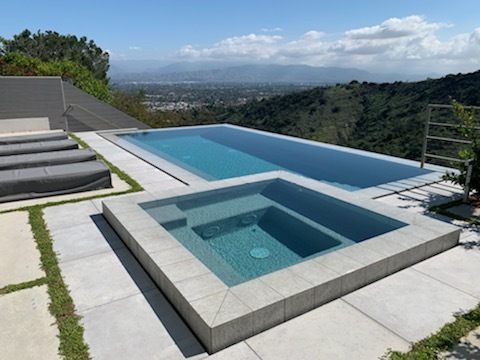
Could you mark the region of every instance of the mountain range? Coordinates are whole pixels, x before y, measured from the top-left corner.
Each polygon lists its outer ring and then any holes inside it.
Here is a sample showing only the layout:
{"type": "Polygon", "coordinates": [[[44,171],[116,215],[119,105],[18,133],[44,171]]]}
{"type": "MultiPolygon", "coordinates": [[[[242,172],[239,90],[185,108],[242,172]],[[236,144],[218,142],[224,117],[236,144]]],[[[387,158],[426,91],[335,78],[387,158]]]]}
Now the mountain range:
{"type": "Polygon", "coordinates": [[[122,62],[112,62],[109,75],[113,82],[119,83],[126,82],[151,82],[182,83],[186,82],[207,83],[299,83],[329,84],[346,83],[354,80],[362,82],[374,82],[417,81],[440,76],[436,74],[421,75],[387,74],[373,73],[355,68],[325,67],[316,67],[305,65],[252,64],[235,64],[223,62],[183,62],[168,64],[163,64],[151,61],[136,61],[122,62]]]}

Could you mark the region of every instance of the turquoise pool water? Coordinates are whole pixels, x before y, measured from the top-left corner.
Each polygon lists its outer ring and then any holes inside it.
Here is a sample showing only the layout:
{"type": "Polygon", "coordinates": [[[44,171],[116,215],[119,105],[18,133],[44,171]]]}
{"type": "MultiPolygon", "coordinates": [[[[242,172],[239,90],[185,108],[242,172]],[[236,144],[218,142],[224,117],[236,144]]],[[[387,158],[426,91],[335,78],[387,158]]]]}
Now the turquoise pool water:
{"type": "Polygon", "coordinates": [[[235,187],[225,190],[218,190],[186,196],[164,202],[145,203],[141,206],[161,225],[166,229],[213,272],[229,286],[233,286],[294,264],[343,248],[407,225],[398,221],[282,180],[271,180],[260,185],[249,184],[235,187]]]}
{"type": "Polygon", "coordinates": [[[352,191],[427,174],[433,172],[394,159],[390,160],[371,154],[348,151],[339,147],[335,148],[321,143],[303,141],[293,138],[273,136],[267,133],[250,131],[235,127],[218,125],[205,127],[156,130],[119,134],[121,141],[133,144],[173,163],[209,181],[241,176],[276,170],[287,170],[352,191]]]}

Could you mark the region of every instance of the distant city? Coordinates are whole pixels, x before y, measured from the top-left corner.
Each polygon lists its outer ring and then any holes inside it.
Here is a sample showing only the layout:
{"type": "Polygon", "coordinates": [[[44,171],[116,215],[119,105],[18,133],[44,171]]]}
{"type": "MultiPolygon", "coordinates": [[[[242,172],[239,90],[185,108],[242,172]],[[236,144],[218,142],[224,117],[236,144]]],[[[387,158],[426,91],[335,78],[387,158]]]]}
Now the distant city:
{"type": "Polygon", "coordinates": [[[158,83],[124,82],[114,85],[117,89],[127,92],[133,92],[144,91],[147,100],[145,103],[151,111],[185,111],[203,107],[226,106],[231,106],[242,105],[254,100],[258,101],[280,95],[307,90],[321,85],[317,84],[284,84],[240,83],[158,83]]]}
{"type": "Polygon", "coordinates": [[[128,92],[144,91],[147,99],[146,103],[151,111],[159,110],[164,111],[185,111],[203,107],[242,105],[253,100],[259,101],[279,95],[306,90],[320,86],[330,86],[339,83],[348,83],[352,81],[367,82],[375,82],[414,81],[423,80],[429,77],[438,77],[438,74],[422,75],[388,74],[376,74],[353,68],[317,67],[302,65],[244,64],[235,64],[220,62],[184,62],[160,66],[154,62],[113,62],[109,74],[117,89],[128,92]]]}

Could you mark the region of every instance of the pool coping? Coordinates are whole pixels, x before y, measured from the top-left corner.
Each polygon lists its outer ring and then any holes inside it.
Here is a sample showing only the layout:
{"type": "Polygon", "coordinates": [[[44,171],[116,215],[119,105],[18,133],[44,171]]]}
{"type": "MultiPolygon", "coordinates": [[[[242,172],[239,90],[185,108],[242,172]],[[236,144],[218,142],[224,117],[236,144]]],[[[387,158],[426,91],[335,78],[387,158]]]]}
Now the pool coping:
{"type": "MultiPolygon", "coordinates": [[[[118,135],[131,133],[133,129],[123,129],[119,130],[109,130],[96,133],[128,152],[136,156],[178,180],[187,185],[210,183],[211,181],[205,179],[183,168],[132,143],[122,140],[118,135]]],[[[354,191],[351,191],[366,197],[375,198],[407,190],[421,186],[435,183],[441,181],[441,177],[447,171],[455,171],[457,170],[431,164],[425,164],[425,169],[433,172],[430,173],[382,184],[354,191]]],[[[420,167],[420,162],[367,151],[358,149],[354,149],[338,145],[323,143],[305,139],[258,130],[230,124],[213,124],[209,125],[199,125],[184,127],[190,129],[199,129],[211,127],[227,127],[253,133],[260,133],[272,137],[282,139],[286,139],[300,143],[307,144],[359,155],[416,167],[420,167]]],[[[178,127],[170,128],[156,129],[152,131],[174,131],[179,129],[178,127]]]]}
{"type": "Polygon", "coordinates": [[[135,256],[198,337],[209,353],[213,353],[311,310],[366,285],[457,245],[461,230],[456,227],[422,215],[393,207],[320,182],[284,171],[270,172],[211,182],[155,193],[141,193],[103,201],[103,214],[135,256]],[[208,191],[276,179],[285,180],[408,224],[404,227],[328,254],[309,260],[232,287],[226,285],[140,207],[141,203],[178,197],[208,191]]]}

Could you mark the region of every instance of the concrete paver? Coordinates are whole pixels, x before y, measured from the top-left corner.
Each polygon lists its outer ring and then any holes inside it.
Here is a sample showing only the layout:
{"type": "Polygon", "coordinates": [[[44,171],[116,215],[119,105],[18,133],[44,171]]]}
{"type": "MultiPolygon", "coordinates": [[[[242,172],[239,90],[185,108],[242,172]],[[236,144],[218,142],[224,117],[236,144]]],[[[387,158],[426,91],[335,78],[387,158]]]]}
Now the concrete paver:
{"type": "Polygon", "coordinates": [[[91,222],[80,224],[65,228],[58,229],[51,232],[51,236],[54,250],[60,263],[80,258],[87,256],[109,251],[126,246],[111,228],[103,217],[99,215],[94,215],[91,222]],[[108,242],[104,240],[107,238],[108,242]]]}
{"type": "Polygon", "coordinates": [[[61,359],[57,353],[59,345],[58,334],[58,330],[55,324],[55,320],[49,312],[48,307],[50,300],[47,293],[47,286],[43,286],[26,289],[5,295],[0,295],[0,357],[4,360],[21,360],[26,359],[44,360],[61,359]]]}
{"type": "Polygon", "coordinates": [[[0,242],[0,288],[5,286],[34,280],[45,276],[44,271],[40,267],[40,253],[36,247],[36,243],[31,232],[30,226],[28,222],[28,212],[23,211],[21,212],[13,212],[0,215],[0,227],[1,231],[0,242]]]}
{"type": "Polygon", "coordinates": [[[43,212],[45,221],[50,232],[53,232],[68,228],[81,224],[85,224],[93,222],[91,216],[99,214],[98,210],[90,200],[77,203],[72,203],[45,208],[43,212]]]}
{"type": "Polygon", "coordinates": [[[480,218],[480,208],[472,208],[472,207],[465,204],[462,204],[457,206],[449,208],[448,211],[454,214],[461,216],[465,218],[475,219],[479,220],[480,218]]]}
{"type": "Polygon", "coordinates": [[[460,314],[471,309],[477,305],[479,299],[449,286],[418,271],[408,268],[350,294],[343,297],[345,301],[408,341],[414,342],[420,340],[441,328],[445,323],[453,321],[455,314],[460,314]]]}
{"type": "Polygon", "coordinates": [[[103,252],[98,254],[60,263],[60,268],[65,280],[68,285],[77,310],[81,311],[142,292],[154,289],[155,286],[152,280],[146,274],[130,252],[125,247],[111,252],[103,252]]]}
{"type": "Polygon", "coordinates": [[[207,358],[210,360],[260,360],[261,358],[244,342],[240,342],[222,351],[212,355],[207,358]]]}
{"type": "Polygon", "coordinates": [[[369,359],[376,359],[384,354],[387,349],[386,344],[391,347],[402,350],[408,350],[409,343],[341,300],[334,301],[249,339],[245,341],[259,357],[264,360],[277,359],[369,359]]]}
{"type": "Polygon", "coordinates": [[[464,292],[480,300],[480,277],[477,275],[480,274],[480,249],[466,249],[462,246],[458,246],[447,252],[442,253],[426,261],[420,263],[412,267],[412,268],[429,276],[464,292]]]}
{"type": "Polygon", "coordinates": [[[192,334],[164,297],[158,290],[153,290],[142,294],[138,294],[86,310],[81,313],[82,319],[85,329],[85,338],[89,345],[91,358],[104,360],[156,359],[172,360],[188,358],[192,360],[202,358],[207,355],[198,341],[192,334]],[[114,342],[116,346],[105,346],[114,342]]]}

